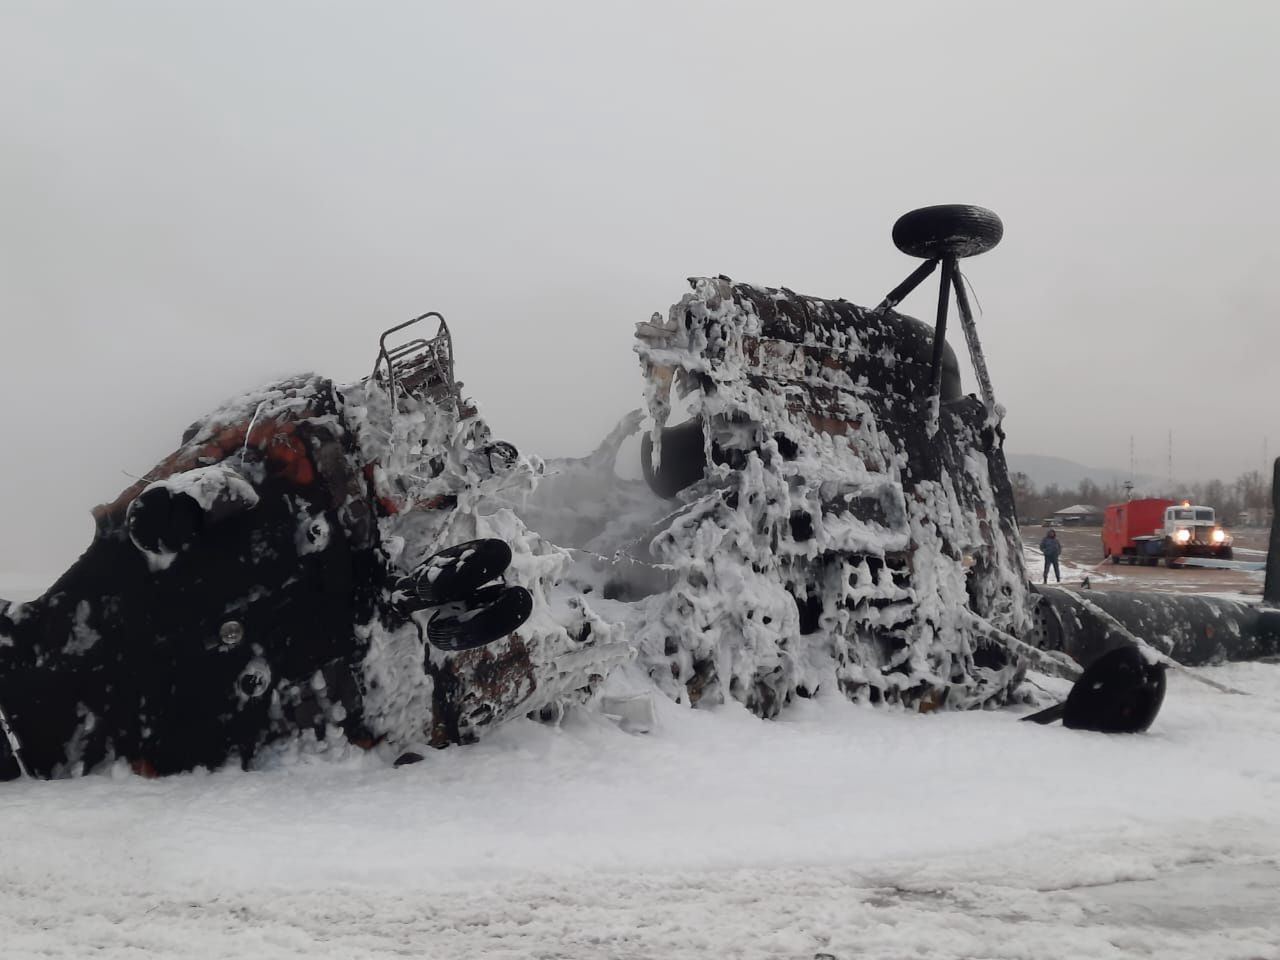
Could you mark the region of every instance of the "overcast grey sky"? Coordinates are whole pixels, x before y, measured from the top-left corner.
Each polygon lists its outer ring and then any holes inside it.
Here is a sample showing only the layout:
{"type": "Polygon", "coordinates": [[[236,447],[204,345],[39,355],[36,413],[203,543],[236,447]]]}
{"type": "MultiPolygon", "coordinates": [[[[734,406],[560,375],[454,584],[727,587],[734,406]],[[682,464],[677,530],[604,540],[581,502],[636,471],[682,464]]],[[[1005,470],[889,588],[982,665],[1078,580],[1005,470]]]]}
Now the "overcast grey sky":
{"type": "MultiPolygon", "coordinates": [[[[682,296],[686,275],[716,275],[874,304],[914,266],[888,239],[895,217],[924,203],[973,202],[994,208],[1007,224],[1003,245],[965,267],[985,311],[978,321],[998,397],[1008,408],[1008,449],[1125,468],[1133,435],[1141,471],[1163,474],[1170,429],[1177,475],[1191,479],[1261,467],[1264,438],[1274,428],[1280,155],[1280,3],[1254,2],[627,3],[35,2],[0,1],[0,315],[4,469],[0,474],[0,569],[22,556],[37,573],[59,572],[90,540],[89,512],[174,448],[185,426],[224,398],[278,375],[313,369],[344,382],[368,373],[381,329],[429,308],[444,311],[454,330],[460,376],[499,434],[541,455],[585,453],[642,394],[631,325],[682,296]]],[[[907,312],[932,316],[932,283],[906,301],[907,312]]]]}

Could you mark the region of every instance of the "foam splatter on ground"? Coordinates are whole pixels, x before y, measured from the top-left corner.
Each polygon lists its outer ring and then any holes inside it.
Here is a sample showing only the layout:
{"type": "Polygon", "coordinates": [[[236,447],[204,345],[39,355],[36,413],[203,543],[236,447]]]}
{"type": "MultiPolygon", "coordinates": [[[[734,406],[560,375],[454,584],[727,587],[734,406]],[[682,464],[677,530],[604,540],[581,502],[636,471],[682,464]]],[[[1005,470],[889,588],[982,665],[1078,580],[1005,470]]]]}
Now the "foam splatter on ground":
{"type": "MultiPolygon", "coordinates": [[[[859,706],[833,695],[798,704],[777,721],[761,721],[736,704],[695,712],[658,701],[658,727],[646,736],[628,735],[589,710],[572,711],[558,728],[516,721],[473,748],[432,752],[423,763],[396,770],[366,753],[307,758],[259,772],[226,771],[148,781],[122,773],[71,781],[10,783],[0,790],[0,937],[6,957],[384,957],[815,957],[1130,957],[1245,958],[1278,956],[1280,921],[1272,908],[1280,890],[1280,666],[1237,664],[1201,671],[1249,692],[1230,696],[1173,675],[1165,711],[1146,735],[1112,737],[1018,723],[1013,710],[928,715],[859,706]]],[[[1051,692],[1062,693],[1064,682],[1034,678],[1051,692]]]]}

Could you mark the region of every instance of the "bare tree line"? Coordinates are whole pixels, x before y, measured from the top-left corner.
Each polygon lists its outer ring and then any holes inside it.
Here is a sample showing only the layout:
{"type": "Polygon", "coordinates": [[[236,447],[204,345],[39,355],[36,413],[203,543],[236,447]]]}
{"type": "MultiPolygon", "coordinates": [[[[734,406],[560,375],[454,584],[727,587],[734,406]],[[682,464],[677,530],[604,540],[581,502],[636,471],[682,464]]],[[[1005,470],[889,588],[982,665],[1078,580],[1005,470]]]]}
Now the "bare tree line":
{"type": "Polygon", "coordinates": [[[1230,483],[1218,479],[1182,485],[1172,489],[1159,482],[1127,492],[1120,481],[1100,485],[1086,478],[1075,488],[1051,484],[1039,489],[1025,472],[1013,472],[1010,477],[1018,515],[1022,523],[1035,523],[1066,507],[1077,504],[1092,505],[1100,509],[1109,504],[1147,497],[1190,500],[1193,504],[1214,507],[1220,522],[1228,525],[1237,524],[1247,510],[1251,524],[1262,525],[1268,522],[1271,499],[1270,480],[1256,469],[1242,474],[1230,483]]]}

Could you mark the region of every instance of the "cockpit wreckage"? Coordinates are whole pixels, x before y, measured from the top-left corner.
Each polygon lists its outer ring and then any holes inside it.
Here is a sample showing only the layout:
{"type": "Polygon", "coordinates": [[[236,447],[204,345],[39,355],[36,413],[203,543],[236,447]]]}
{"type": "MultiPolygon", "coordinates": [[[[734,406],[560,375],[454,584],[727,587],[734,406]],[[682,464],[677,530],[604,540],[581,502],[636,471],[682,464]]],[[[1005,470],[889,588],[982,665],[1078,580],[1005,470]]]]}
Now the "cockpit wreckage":
{"type": "Polygon", "coordinates": [[[1002,426],[958,264],[1001,240],[1000,219],[980,207],[946,206],[912,211],[894,225],[894,242],[923,263],[874,309],[716,278],[698,278],[667,314],[636,325],[647,410],[633,412],[590,457],[546,463],[494,438],[454,375],[452,339],[443,317],[430,313],[384,333],[373,374],[353,385],[305,375],[237,398],[188,428],[177,451],[96,513],[96,537],[81,558],[37,600],[0,603],[0,778],[73,776],[121,761],[149,776],[352,744],[407,763],[429,748],[474,741],[504,720],[528,716],[553,721],[575,704],[626,712],[625,691],[645,687],[691,707],[737,700],[762,717],[774,717],[792,701],[834,689],[850,699],[926,712],[1031,701],[1021,688],[1027,667],[1088,680],[1068,701],[1027,718],[1103,730],[1145,730],[1164,697],[1164,663],[1199,663],[1280,653],[1280,577],[1269,567],[1264,605],[1196,597],[1065,591],[1029,584],[1003,450],[1002,426]],[[982,396],[965,395],[944,329],[953,295],[982,396]],[[935,269],[942,275],[934,326],[893,309],[935,269]],[[642,450],[647,484],[616,477],[614,458],[648,416],[642,450]],[[668,423],[680,401],[688,419],[668,423]]]}

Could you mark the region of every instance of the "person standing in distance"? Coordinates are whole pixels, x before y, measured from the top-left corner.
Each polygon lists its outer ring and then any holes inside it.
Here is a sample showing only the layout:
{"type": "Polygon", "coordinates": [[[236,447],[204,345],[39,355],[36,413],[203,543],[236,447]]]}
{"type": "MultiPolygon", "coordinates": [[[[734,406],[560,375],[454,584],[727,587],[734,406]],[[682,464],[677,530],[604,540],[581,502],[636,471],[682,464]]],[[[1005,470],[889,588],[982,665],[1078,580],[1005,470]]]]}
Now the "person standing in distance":
{"type": "Polygon", "coordinates": [[[1044,558],[1043,582],[1047,584],[1047,580],[1051,567],[1056,577],[1057,582],[1061,583],[1061,577],[1059,565],[1059,559],[1061,551],[1061,543],[1057,538],[1054,530],[1050,529],[1039,545],[1044,558]]]}

